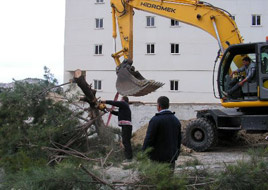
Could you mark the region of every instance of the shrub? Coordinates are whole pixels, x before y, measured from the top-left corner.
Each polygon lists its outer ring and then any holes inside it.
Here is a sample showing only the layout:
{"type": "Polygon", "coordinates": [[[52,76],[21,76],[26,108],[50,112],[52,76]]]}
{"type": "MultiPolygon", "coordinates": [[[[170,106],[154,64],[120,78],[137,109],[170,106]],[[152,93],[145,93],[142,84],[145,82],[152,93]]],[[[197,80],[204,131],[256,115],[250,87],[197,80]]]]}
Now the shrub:
{"type": "Polygon", "coordinates": [[[5,177],[4,182],[0,188],[1,189],[20,189],[25,190],[31,189],[46,190],[55,190],[53,189],[62,190],[69,190],[78,189],[83,190],[94,189],[98,189],[99,185],[94,182],[86,173],[77,167],[72,164],[68,163],[63,163],[58,165],[54,168],[48,166],[36,167],[29,168],[25,170],[20,171],[15,174],[7,174],[5,177]]]}
{"type": "Polygon", "coordinates": [[[161,163],[155,162],[150,160],[147,155],[149,150],[144,153],[139,153],[137,157],[137,164],[135,164],[135,168],[136,166],[139,173],[140,181],[141,184],[147,184],[147,185],[155,187],[157,189],[186,189],[185,187],[186,183],[185,176],[178,176],[173,174],[173,170],[171,169],[169,164],[165,163],[161,163]]]}
{"type": "Polygon", "coordinates": [[[264,159],[264,156],[267,156],[267,148],[261,148],[259,149],[250,149],[249,152],[250,156],[251,154],[251,159],[248,161],[240,161],[235,165],[230,165],[226,166],[226,170],[219,175],[218,177],[218,181],[217,185],[219,189],[227,190],[232,189],[232,190],[249,189],[260,190],[264,189],[268,189],[268,184],[267,180],[268,176],[268,163],[267,159],[264,159]]]}
{"type": "Polygon", "coordinates": [[[40,148],[44,146],[49,146],[53,142],[57,142],[63,145],[71,137],[72,133],[70,133],[79,123],[78,119],[72,115],[74,114],[67,106],[60,102],[55,103],[50,99],[46,98],[46,94],[42,94],[47,85],[45,83],[41,82],[37,84],[31,84],[23,82],[16,82],[14,88],[5,91],[0,94],[1,109],[0,110],[0,152],[1,158],[0,163],[0,167],[4,167],[5,170],[11,170],[14,172],[28,167],[34,165],[43,165],[48,160],[49,154],[40,148]]]}

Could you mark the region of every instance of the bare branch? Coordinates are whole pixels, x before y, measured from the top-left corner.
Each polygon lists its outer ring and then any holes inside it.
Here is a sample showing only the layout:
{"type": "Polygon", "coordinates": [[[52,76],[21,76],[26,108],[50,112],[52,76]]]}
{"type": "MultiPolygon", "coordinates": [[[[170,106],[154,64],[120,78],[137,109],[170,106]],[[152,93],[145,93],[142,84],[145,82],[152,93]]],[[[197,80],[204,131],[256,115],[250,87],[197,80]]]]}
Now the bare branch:
{"type": "Polygon", "coordinates": [[[92,179],[101,183],[109,187],[114,190],[115,190],[114,186],[103,180],[99,178],[95,175],[92,173],[81,164],[80,166],[92,179]]]}

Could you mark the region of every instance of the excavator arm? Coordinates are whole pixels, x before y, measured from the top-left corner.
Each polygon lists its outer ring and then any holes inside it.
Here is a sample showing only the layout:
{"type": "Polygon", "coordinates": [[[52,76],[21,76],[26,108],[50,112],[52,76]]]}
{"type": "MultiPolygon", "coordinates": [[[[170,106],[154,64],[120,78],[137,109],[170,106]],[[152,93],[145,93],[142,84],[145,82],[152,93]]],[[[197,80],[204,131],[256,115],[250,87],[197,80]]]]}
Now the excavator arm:
{"type": "MultiPolygon", "coordinates": [[[[231,14],[224,10],[202,1],[194,0],[111,0],[112,13],[113,19],[113,38],[115,39],[117,35],[117,30],[118,27],[122,46],[122,50],[118,51],[113,54],[117,66],[117,91],[122,95],[140,96],[145,95],[155,90],[164,84],[156,82],[155,81],[147,80],[137,71],[135,71],[132,65],[133,55],[133,21],[134,9],[152,13],[161,16],[179,21],[199,28],[207,32],[217,40],[222,54],[229,45],[238,44],[243,42],[242,38],[235,22],[232,18],[231,14]],[[124,60],[121,64],[120,59],[123,55],[124,60]]],[[[242,66],[239,58],[235,61],[238,67],[242,66]]]]}

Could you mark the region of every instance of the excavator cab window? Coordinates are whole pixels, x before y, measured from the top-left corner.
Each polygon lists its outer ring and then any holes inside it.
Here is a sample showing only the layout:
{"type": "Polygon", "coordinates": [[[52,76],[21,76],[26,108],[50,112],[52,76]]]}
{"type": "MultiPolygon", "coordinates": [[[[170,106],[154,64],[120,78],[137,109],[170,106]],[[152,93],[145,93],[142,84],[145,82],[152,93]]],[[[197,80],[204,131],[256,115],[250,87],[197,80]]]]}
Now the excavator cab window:
{"type": "Polygon", "coordinates": [[[259,88],[260,100],[262,100],[267,101],[268,99],[268,45],[267,43],[265,44],[261,44],[260,47],[260,56],[259,60],[260,64],[259,83],[259,88]]]}
{"type": "Polygon", "coordinates": [[[264,74],[268,74],[268,48],[266,49],[262,49],[265,50],[261,52],[261,72],[264,74]]]}
{"type": "Polygon", "coordinates": [[[230,74],[243,66],[242,59],[247,56],[251,59],[251,63],[256,67],[256,46],[252,45],[236,45],[227,49],[221,61],[219,69],[219,90],[221,98],[225,97],[226,101],[241,101],[256,100],[257,98],[257,69],[255,69],[254,75],[249,81],[244,83],[242,87],[240,87],[233,91],[231,89],[246,77],[246,72],[239,72],[233,75],[230,74]]]}

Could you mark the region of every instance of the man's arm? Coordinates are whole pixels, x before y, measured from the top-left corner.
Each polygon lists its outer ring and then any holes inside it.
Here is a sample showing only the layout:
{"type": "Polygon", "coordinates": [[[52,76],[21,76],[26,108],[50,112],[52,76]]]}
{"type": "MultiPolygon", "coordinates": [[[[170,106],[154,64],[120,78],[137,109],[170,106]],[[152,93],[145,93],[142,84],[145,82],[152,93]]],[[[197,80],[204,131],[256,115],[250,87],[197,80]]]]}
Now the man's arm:
{"type": "Polygon", "coordinates": [[[256,70],[256,64],[252,62],[249,66],[249,70],[248,73],[246,77],[247,81],[249,81],[254,77],[256,70]]]}
{"type": "Polygon", "coordinates": [[[239,86],[243,86],[243,84],[247,81],[249,80],[246,78],[244,79],[240,82],[239,81],[239,86]]]}
{"type": "MultiPolygon", "coordinates": [[[[101,103],[112,105],[118,107],[120,107],[116,105],[118,105],[122,102],[117,101],[105,100],[101,100],[101,103]]],[[[111,107],[111,109],[109,109],[112,114],[118,116],[119,111],[118,113],[118,111],[114,111],[111,107]]]]}
{"type": "Polygon", "coordinates": [[[238,84],[241,86],[246,82],[251,80],[254,76],[255,74],[256,68],[254,63],[250,63],[253,65],[250,65],[249,71],[245,79],[244,79],[238,84]]]}
{"type": "Polygon", "coordinates": [[[181,143],[181,138],[182,140],[181,133],[181,124],[179,123],[178,129],[179,127],[178,140],[178,147],[177,147],[180,151],[181,143]]]}
{"type": "Polygon", "coordinates": [[[100,102],[111,105],[118,107],[122,107],[126,104],[122,101],[115,101],[107,100],[103,100],[100,102]]]}
{"type": "Polygon", "coordinates": [[[238,73],[244,71],[245,71],[245,66],[243,66],[239,68],[231,73],[230,77],[234,76],[233,75],[233,74],[238,73]]]}
{"type": "Polygon", "coordinates": [[[146,137],[145,137],[142,149],[143,151],[147,149],[148,147],[152,147],[154,144],[155,139],[157,130],[157,124],[155,120],[153,119],[151,119],[149,123],[149,125],[146,133],[146,137]]]}
{"type": "Polygon", "coordinates": [[[246,70],[246,67],[244,66],[241,67],[236,70],[238,72],[242,72],[246,70]]]}
{"type": "Polygon", "coordinates": [[[176,161],[180,153],[181,143],[181,137],[182,139],[181,134],[181,126],[180,121],[177,127],[178,127],[178,141],[177,150],[175,155],[175,159],[176,161]]]}
{"type": "Polygon", "coordinates": [[[118,113],[120,112],[112,110],[111,113],[114,115],[118,116],[118,113]]]}

